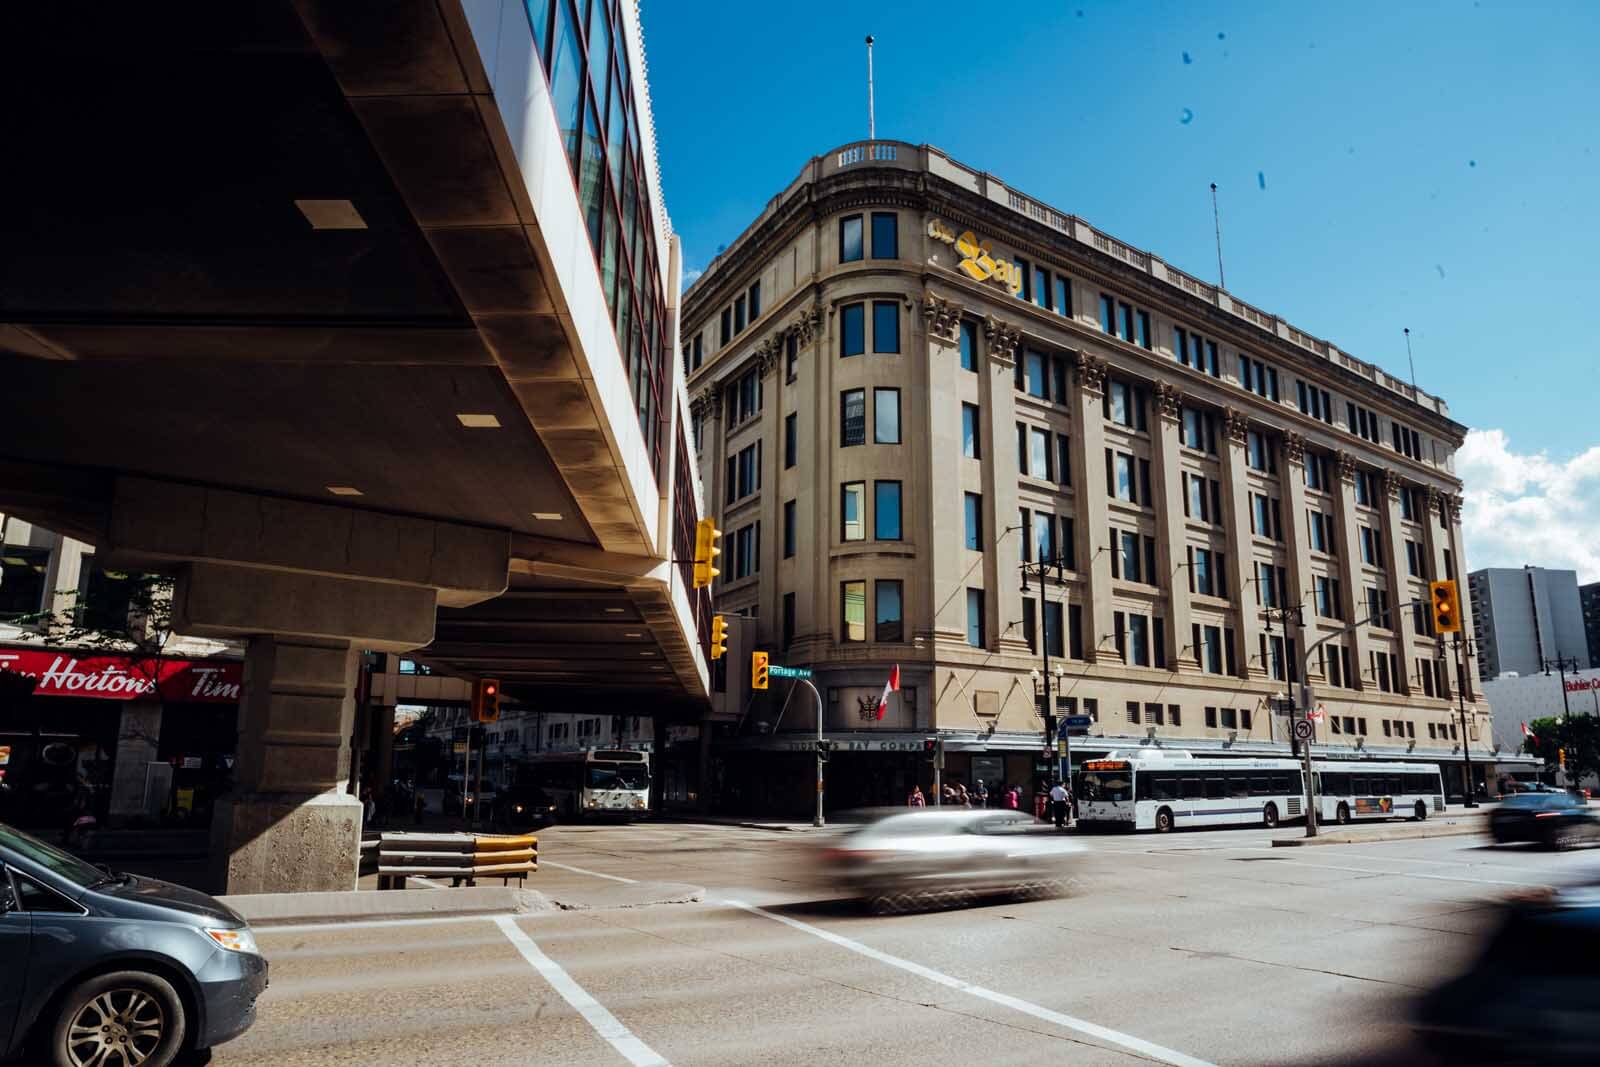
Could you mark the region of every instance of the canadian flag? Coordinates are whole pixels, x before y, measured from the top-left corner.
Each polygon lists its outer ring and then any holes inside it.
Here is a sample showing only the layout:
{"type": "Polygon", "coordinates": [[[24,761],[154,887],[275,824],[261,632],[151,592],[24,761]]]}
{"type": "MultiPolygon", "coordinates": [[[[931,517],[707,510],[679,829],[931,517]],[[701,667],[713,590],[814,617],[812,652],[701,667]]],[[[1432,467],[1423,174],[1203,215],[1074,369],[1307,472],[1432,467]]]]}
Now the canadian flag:
{"type": "Polygon", "coordinates": [[[889,694],[900,691],[900,670],[897,663],[892,669],[886,682],[876,710],[876,720],[882,720],[885,714],[889,694]]]}
{"type": "Polygon", "coordinates": [[[1530,731],[1526,723],[1522,721],[1521,725],[1521,732],[1524,737],[1532,739],[1535,745],[1538,746],[1538,740],[1537,735],[1530,731]]]}

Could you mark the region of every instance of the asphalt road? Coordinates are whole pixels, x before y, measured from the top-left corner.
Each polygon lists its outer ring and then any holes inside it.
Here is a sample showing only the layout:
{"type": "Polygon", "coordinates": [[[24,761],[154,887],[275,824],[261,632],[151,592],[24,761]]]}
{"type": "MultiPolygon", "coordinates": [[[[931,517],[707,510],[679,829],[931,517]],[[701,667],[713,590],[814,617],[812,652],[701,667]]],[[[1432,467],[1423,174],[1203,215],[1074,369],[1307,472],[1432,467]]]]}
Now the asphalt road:
{"type": "Polygon", "coordinates": [[[1265,830],[1088,838],[1091,850],[1068,897],[878,917],[818,896],[797,879],[792,850],[810,835],[717,826],[654,824],[629,827],[560,827],[541,833],[540,887],[606,902],[624,879],[704,885],[702,902],[558,911],[517,918],[261,931],[259,940],[273,968],[256,1027],[214,1056],[222,1066],[311,1064],[902,1064],[1120,1063],[1315,1064],[1427,1062],[1409,1040],[1407,1003],[1466,960],[1505,893],[1594,872],[1600,853],[1555,854],[1485,847],[1477,837],[1451,837],[1292,849],[1271,848],[1265,830]]]}

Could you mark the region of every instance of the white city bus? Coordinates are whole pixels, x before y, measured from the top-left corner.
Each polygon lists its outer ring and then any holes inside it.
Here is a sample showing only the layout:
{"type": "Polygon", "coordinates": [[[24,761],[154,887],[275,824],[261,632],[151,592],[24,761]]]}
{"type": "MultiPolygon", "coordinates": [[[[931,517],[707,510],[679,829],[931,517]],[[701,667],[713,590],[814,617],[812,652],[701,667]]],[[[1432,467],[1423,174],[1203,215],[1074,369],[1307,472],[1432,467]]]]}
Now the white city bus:
{"type": "MultiPolygon", "coordinates": [[[[1111,752],[1106,758],[1086,761],[1078,783],[1079,817],[1088,826],[1166,831],[1176,827],[1242,825],[1275,826],[1279,821],[1304,818],[1304,783],[1301,762],[1290,759],[1198,758],[1182,750],[1141,749],[1134,752],[1111,752]]],[[[1416,764],[1318,760],[1312,766],[1318,777],[1319,820],[1344,823],[1358,819],[1404,817],[1425,818],[1429,810],[1445,810],[1438,767],[1416,764]]]]}
{"type": "Polygon", "coordinates": [[[518,780],[542,789],[561,817],[571,818],[602,816],[638,818],[649,814],[650,771],[648,754],[642,752],[616,749],[593,749],[585,751],[540,754],[525,759],[518,780]]]}
{"type": "Polygon", "coordinates": [[[1439,768],[1435,765],[1354,761],[1315,761],[1318,817],[1323,822],[1348,823],[1355,820],[1403,817],[1424,820],[1430,811],[1445,812],[1445,801],[1439,768]]]}
{"type": "Polygon", "coordinates": [[[1163,833],[1176,826],[1277,825],[1280,820],[1302,818],[1304,813],[1302,765],[1293,759],[1251,758],[1197,758],[1183,750],[1141,749],[1134,752],[1111,752],[1106,758],[1085,761],[1077,786],[1078,817],[1086,827],[1101,826],[1125,829],[1153,829],[1163,833]]]}

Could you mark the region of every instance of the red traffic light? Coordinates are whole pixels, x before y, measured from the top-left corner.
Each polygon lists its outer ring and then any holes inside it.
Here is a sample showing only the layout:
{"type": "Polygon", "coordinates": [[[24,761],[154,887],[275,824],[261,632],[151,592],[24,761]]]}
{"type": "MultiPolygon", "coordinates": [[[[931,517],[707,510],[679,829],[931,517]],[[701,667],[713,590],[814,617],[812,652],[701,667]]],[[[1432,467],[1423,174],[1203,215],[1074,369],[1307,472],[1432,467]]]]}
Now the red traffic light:
{"type": "Polygon", "coordinates": [[[489,684],[484,687],[484,691],[486,695],[493,695],[497,691],[495,686],[493,684],[489,684]]]}

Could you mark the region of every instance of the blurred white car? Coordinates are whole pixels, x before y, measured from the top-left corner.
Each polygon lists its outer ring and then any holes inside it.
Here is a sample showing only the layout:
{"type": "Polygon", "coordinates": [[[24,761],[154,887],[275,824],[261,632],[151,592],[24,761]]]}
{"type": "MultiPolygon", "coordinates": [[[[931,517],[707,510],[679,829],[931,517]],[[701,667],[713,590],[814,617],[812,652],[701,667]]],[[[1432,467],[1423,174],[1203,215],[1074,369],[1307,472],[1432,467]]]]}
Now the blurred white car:
{"type": "Polygon", "coordinates": [[[1043,828],[1029,815],[1007,810],[934,808],[861,813],[865,820],[840,832],[823,847],[815,872],[826,887],[846,897],[864,900],[880,911],[959,902],[978,895],[1007,894],[1026,896],[1052,895],[1066,890],[1076,858],[1086,851],[1081,844],[1043,828]]]}

